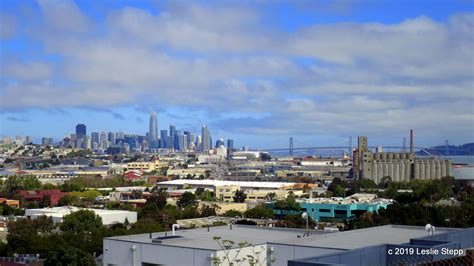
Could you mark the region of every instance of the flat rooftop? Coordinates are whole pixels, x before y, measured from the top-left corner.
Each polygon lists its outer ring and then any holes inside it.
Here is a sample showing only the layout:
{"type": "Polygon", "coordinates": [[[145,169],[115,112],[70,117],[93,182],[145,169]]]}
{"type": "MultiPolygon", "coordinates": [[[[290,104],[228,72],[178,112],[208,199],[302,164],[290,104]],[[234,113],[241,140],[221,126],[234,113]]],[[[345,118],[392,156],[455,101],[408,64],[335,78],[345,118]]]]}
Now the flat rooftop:
{"type": "MultiPolygon", "coordinates": [[[[399,244],[408,243],[411,238],[416,238],[429,235],[423,227],[411,226],[389,225],[355,230],[339,232],[328,232],[312,230],[309,237],[297,238],[304,234],[305,230],[301,229],[279,228],[260,227],[240,225],[233,225],[231,231],[229,226],[210,227],[208,233],[207,228],[189,229],[177,230],[176,235],[181,237],[175,238],[165,239],[160,243],[154,243],[148,234],[144,234],[110,237],[105,240],[111,240],[137,243],[161,245],[201,249],[212,250],[221,250],[213,237],[220,237],[224,240],[231,240],[236,243],[246,241],[254,245],[269,243],[274,243],[301,246],[330,248],[339,249],[352,249],[382,244],[399,244]]],[[[454,228],[437,228],[434,234],[439,234],[459,230],[454,228]]],[[[165,232],[153,233],[152,238],[165,237],[165,232]]],[[[167,231],[168,236],[171,236],[171,232],[167,231]]]]}
{"type": "Polygon", "coordinates": [[[111,210],[101,209],[85,208],[81,208],[70,206],[63,206],[61,207],[44,208],[34,209],[27,209],[26,212],[28,214],[37,214],[39,213],[43,215],[47,215],[57,217],[62,217],[69,214],[83,209],[92,211],[96,214],[99,215],[114,214],[133,213],[135,213],[130,211],[124,210],[111,210]]]}
{"type": "Polygon", "coordinates": [[[183,185],[187,184],[190,185],[213,186],[219,186],[238,185],[242,187],[259,188],[271,188],[276,189],[283,188],[288,186],[292,186],[296,183],[284,182],[262,182],[240,181],[234,181],[214,180],[208,179],[202,180],[198,180],[179,179],[175,180],[159,182],[155,184],[160,185],[173,185],[171,186],[179,185],[183,185]]]}
{"type": "MultiPolygon", "coordinates": [[[[317,247],[322,247],[344,249],[352,249],[364,247],[381,244],[399,244],[408,243],[411,238],[416,238],[428,236],[428,233],[423,226],[385,225],[387,226],[381,226],[355,230],[345,231],[321,235],[305,238],[300,238],[284,242],[288,244],[317,247]]],[[[434,234],[439,234],[459,230],[455,228],[436,228],[434,234]]]]}
{"type": "MultiPolygon", "coordinates": [[[[290,241],[298,238],[298,235],[303,235],[306,230],[298,229],[275,228],[239,225],[233,225],[231,230],[227,224],[226,226],[210,227],[208,233],[207,228],[187,229],[177,230],[176,235],[182,237],[162,240],[162,243],[153,243],[148,234],[144,234],[110,237],[105,239],[139,243],[150,244],[184,247],[213,250],[219,250],[221,249],[213,238],[220,237],[224,240],[231,240],[237,243],[246,241],[253,245],[263,244],[269,242],[275,242],[290,241]]],[[[321,231],[311,231],[311,235],[334,234],[321,231]]],[[[164,237],[164,232],[153,233],[152,238],[164,237]]],[[[171,236],[171,232],[167,231],[168,236],[171,236]]]]}

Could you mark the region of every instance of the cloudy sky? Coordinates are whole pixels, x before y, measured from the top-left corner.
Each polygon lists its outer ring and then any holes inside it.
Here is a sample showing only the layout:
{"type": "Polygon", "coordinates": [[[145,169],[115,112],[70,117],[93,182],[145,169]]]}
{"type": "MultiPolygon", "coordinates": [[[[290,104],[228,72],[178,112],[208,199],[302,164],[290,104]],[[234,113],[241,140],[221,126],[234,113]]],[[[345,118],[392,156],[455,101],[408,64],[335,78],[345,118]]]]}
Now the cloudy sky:
{"type": "Polygon", "coordinates": [[[174,123],[178,129],[198,131],[202,124],[208,124],[214,139],[232,137],[238,146],[265,147],[286,147],[290,136],[295,136],[295,146],[347,145],[348,136],[368,135],[370,144],[400,144],[410,128],[415,128],[418,145],[442,144],[446,138],[454,145],[474,141],[474,8],[472,1],[304,1],[155,1],[86,1],[50,0],[28,1],[0,0],[0,75],[0,135],[29,135],[35,138],[50,136],[58,139],[73,131],[76,123],[86,123],[89,132],[105,130],[144,134],[147,129],[150,110],[158,111],[158,128],[163,129],[174,123]]]}

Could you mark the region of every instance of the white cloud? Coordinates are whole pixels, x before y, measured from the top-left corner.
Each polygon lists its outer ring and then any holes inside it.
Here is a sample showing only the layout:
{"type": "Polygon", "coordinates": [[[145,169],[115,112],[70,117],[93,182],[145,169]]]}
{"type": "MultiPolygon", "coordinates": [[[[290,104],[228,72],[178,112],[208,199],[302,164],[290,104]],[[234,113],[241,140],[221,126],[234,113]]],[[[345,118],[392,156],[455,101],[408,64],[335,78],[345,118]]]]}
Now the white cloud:
{"type": "Polygon", "coordinates": [[[106,22],[95,22],[85,15],[74,2],[66,1],[53,2],[40,0],[40,4],[44,20],[31,36],[44,45],[45,52],[59,56],[61,60],[52,64],[35,59],[5,62],[5,78],[16,82],[2,82],[2,109],[69,107],[111,107],[123,105],[152,103],[164,108],[182,106],[207,111],[211,119],[221,119],[227,113],[252,113],[265,114],[263,119],[228,118],[221,120],[223,127],[232,127],[243,132],[286,134],[293,132],[325,134],[332,132],[348,133],[369,131],[379,134],[404,130],[409,127],[424,127],[428,134],[469,134],[469,126],[474,123],[472,103],[474,96],[473,14],[457,14],[444,23],[422,16],[391,24],[373,23],[344,23],[311,25],[290,33],[267,26],[262,22],[259,12],[246,6],[218,7],[194,5],[173,5],[157,14],[137,8],[127,8],[108,12],[106,22]],[[300,57],[315,61],[308,64],[297,64],[300,57]]]}

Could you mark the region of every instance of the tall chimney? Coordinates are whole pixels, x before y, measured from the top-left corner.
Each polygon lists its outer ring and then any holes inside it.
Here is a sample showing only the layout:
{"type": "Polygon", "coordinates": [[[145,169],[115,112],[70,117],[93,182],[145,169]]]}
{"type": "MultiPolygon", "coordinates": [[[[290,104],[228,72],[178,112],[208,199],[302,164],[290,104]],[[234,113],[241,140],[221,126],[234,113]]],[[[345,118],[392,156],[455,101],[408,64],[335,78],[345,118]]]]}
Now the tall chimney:
{"type": "Polygon", "coordinates": [[[414,158],[414,134],[413,129],[410,129],[410,159],[413,160],[414,158]]]}

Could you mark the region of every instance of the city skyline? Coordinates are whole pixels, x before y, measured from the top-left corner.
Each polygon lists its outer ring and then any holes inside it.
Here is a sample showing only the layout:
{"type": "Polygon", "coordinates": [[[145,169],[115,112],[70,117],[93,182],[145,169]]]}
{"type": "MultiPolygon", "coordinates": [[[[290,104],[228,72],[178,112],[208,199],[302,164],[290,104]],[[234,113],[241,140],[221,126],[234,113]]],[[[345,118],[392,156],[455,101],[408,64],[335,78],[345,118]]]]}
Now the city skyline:
{"type": "Polygon", "coordinates": [[[423,146],[442,145],[446,139],[453,144],[472,142],[474,129],[472,44],[474,7],[466,1],[421,1],[400,6],[398,1],[374,2],[322,2],[238,3],[228,4],[195,2],[191,4],[145,1],[126,1],[107,5],[85,1],[16,1],[4,0],[1,12],[1,42],[2,64],[0,90],[0,135],[31,135],[36,141],[45,136],[60,139],[78,123],[86,123],[91,132],[105,130],[141,134],[148,131],[148,114],[152,111],[158,112],[158,125],[175,125],[180,129],[197,133],[203,124],[208,125],[214,136],[235,139],[238,145],[259,148],[286,147],[290,136],[297,142],[313,145],[341,145],[347,142],[349,136],[367,135],[374,144],[400,145],[408,129],[414,128],[417,133],[417,143],[423,146]]]}

